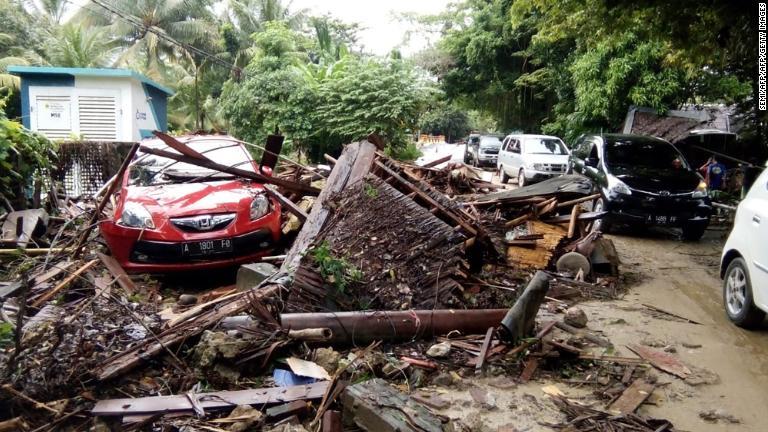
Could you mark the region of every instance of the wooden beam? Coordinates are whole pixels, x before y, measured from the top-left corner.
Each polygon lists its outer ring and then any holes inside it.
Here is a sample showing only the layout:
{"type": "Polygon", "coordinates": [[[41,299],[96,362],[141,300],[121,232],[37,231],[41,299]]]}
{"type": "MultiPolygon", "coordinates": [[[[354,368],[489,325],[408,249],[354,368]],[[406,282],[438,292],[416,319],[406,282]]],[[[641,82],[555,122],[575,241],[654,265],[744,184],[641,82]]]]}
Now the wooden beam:
{"type": "Polygon", "coordinates": [[[88,262],[84,265],[72,273],[58,284],[52,289],[46,292],[33,302],[32,305],[34,307],[38,307],[42,304],[50,299],[57,294],[72,282],[76,278],[80,276],[80,275],[98,262],[99,261],[95,259],[88,262]]]}
{"type": "Polygon", "coordinates": [[[91,412],[95,416],[115,416],[162,413],[186,413],[193,414],[196,406],[205,410],[214,410],[231,408],[236,405],[250,405],[260,408],[264,405],[301,400],[312,400],[322,398],[329,384],[326,380],[312,384],[284,387],[278,387],[205,393],[188,393],[183,395],[155,396],[148,397],[101,400],[96,403],[91,412]]]}
{"type": "Polygon", "coordinates": [[[654,384],[647,383],[643,378],[638,378],[625,390],[617,400],[610,404],[607,410],[612,413],[618,415],[624,415],[633,413],[651,394],[655,388],[654,384]]]}
{"type": "Polygon", "coordinates": [[[441,164],[450,161],[452,157],[452,155],[448,155],[437,159],[420,166],[422,167],[420,168],[430,168],[441,164]]]}
{"type": "Polygon", "coordinates": [[[139,147],[143,153],[151,154],[186,163],[226,173],[260,182],[273,184],[308,195],[318,195],[320,190],[312,186],[275,177],[266,176],[255,172],[242,169],[221,164],[205,159],[198,159],[163,150],[153,148],[145,146],[139,147]]]}
{"type": "Polygon", "coordinates": [[[301,223],[304,223],[308,217],[307,213],[297,205],[278,191],[270,186],[266,188],[267,193],[273,197],[289,212],[293,214],[298,218],[301,223]]]}
{"type": "Polygon", "coordinates": [[[101,199],[90,219],[86,226],[86,228],[79,238],[72,255],[74,259],[78,258],[91,232],[95,226],[104,208],[118,187],[122,185],[122,179],[132,160],[139,148],[139,144],[135,143],[131,148],[122,163],[107,191],[101,199]]]}
{"type": "Polygon", "coordinates": [[[179,141],[175,138],[160,131],[153,131],[153,134],[156,136],[166,144],[173,149],[186,156],[198,159],[202,159],[209,160],[206,156],[196,151],[185,144],[179,141]]]}
{"type": "Polygon", "coordinates": [[[480,373],[484,366],[488,353],[493,336],[495,327],[489,327],[485,335],[480,351],[476,368],[476,373],[480,373]]]}
{"type": "Polygon", "coordinates": [[[95,253],[120,286],[126,293],[131,294],[135,293],[137,290],[135,285],[128,275],[119,263],[112,257],[99,252],[95,253]]]}
{"type": "Polygon", "coordinates": [[[558,203],[557,207],[560,208],[569,206],[597,199],[601,197],[601,194],[597,193],[599,194],[595,194],[575,199],[558,203]]]}

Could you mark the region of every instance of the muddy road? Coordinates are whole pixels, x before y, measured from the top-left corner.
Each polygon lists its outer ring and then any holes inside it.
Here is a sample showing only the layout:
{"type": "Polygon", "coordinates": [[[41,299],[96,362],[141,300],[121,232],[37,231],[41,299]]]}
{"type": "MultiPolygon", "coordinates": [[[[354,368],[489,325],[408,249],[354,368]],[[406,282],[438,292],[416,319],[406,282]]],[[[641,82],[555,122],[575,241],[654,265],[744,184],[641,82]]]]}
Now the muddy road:
{"type": "MultiPolygon", "coordinates": [[[[768,323],[755,331],[742,330],[729,322],[723,310],[719,263],[720,251],[728,232],[714,227],[700,242],[690,243],[678,241],[673,231],[652,230],[639,236],[612,235],[622,261],[622,271],[629,276],[630,289],[622,301],[607,303],[591,303],[584,305],[588,313],[596,319],[607,336],[619,347],[626,343],[639,341],[673,347],[680,359],[699,371],[700,380],[689,383],[667,376],[659,377],[669,382],[654,399],[655,405],[645,404],[640,411],[653,416],[668,418],[680,429],[692,431],[766,431],[768,427],[765,416],[768,405],[768,323]],[[658,306],[701,323],[695,324],[673,321],[649,315],[643,304],[658,306]],[[719,410],[741,421],[737,424],[721,419],[716,422],[706,421],[699,416],[700,412],[719,410]],[[621,317],[627,324],[612,324],[621,317]]],[[[630,354],[624,347],[620,352],[630,354]]]]}

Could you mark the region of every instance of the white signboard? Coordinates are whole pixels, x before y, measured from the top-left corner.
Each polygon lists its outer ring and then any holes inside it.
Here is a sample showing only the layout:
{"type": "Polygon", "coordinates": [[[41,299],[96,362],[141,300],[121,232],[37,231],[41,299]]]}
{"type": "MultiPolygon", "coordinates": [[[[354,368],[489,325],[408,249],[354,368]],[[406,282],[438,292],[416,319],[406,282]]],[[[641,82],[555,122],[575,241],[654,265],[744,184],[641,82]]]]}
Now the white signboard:
{"type": "Polygon", "coordinates": [[[71,102],[69,96],[38,96],[36,100],[37,122],[37,128],[41,130],[71,130],[71,102]]]}

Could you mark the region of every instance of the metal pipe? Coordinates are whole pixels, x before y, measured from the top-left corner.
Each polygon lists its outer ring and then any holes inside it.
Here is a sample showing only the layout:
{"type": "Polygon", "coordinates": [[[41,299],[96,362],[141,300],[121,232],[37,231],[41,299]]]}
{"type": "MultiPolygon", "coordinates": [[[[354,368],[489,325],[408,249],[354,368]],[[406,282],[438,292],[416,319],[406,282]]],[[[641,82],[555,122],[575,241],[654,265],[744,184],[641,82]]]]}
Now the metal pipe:
{"type": "Polygon", "coordinates": [[[484,309],[482,310],[429,310],[407,311],[368,311],[325,313],[301,313],[281,314],[280,318],[282,329],[290,331],[319,328],[328,328],[333,333],[328,343],[345,344],[366,344],[377,340],[394,341],[410,340],[445,335],[456,330],[464,334],[483,334],[490,327],[498,326],[507,312],[507,309],[484,309]]]}

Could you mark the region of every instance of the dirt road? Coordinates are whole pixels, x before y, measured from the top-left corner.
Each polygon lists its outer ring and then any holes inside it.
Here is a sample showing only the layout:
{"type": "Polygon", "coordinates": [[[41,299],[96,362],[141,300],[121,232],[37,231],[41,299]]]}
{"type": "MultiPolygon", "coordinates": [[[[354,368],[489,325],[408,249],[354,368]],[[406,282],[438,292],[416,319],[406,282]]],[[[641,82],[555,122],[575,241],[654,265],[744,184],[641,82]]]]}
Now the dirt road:
{"type": "MultiPolygon", "coordinates": [[[[764,431],[768,429],[765,417],[768,406],[768,325],[757,331],[748,331],[735,327],[727,320],[722,307],[721,282],[718,275],[719,257],[726,231],[711,230],[699,243],[684,243],[675,239],[675,235],[668,231],[654,230],[639,237],[612,235],[623,263],[623,272],[638,280],[622,301],[607,303],[591,303],[583,305],[617,347],[632,342],[658,343],[675,348],[678,357],[699,372],[704,383],[693,385],[669,376],[659,376],[670,383],[654,400],[656,405],[645,405],[640,411],[651,415],[670,419],[680,429],[692,431],[764,431]],[[697,321],[700,325],[666,320],[649,315],[643,303],[661,307],[697,321]],[[715,423],[704,421],[698,413],[719,409],[742,422],[734,425],[722,419],[715,423]],[[611,324],[620,318],[627,324],[611,324]]],[[[618,351],[624,354],[630,354],[625,348],[618,351]]]]}

